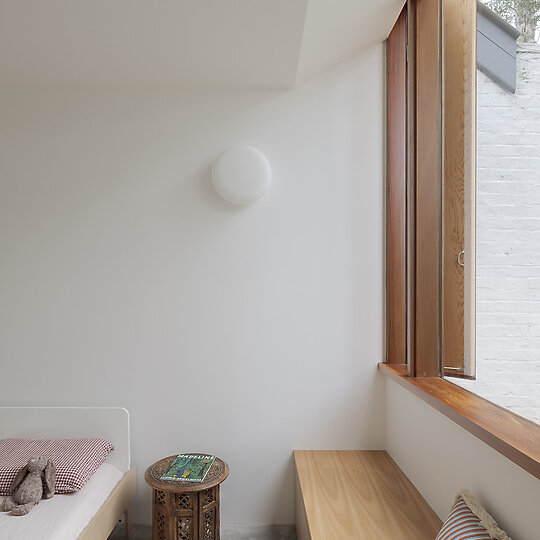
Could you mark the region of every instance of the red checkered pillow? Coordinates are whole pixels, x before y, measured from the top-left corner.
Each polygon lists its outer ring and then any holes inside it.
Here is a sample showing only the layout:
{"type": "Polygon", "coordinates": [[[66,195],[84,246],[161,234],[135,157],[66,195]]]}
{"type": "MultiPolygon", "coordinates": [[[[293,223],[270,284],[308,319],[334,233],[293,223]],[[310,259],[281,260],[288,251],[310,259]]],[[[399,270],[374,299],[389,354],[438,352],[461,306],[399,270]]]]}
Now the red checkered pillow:
{"type": "Polygon", "coordinates": [[[40,455],[52,460],[56,468],[56,484],[55,493],[68,493],[80,490],[91,476],[105,460],[113,447],[110,442],[100,439],[81,438],[83,439],[74,439],[30,440],[24,439],[6,439],[0,440],[0,495],[10,495],[9,488],[18,471],[27,464],[29,457],[40,455]]]}

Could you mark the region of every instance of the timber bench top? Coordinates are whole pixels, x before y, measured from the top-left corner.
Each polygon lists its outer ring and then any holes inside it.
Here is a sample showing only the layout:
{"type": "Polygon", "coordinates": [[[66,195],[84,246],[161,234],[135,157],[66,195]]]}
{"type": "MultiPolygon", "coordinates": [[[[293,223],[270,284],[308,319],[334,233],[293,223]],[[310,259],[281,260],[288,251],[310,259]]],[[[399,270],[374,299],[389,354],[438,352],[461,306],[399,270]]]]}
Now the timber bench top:
{"type": "Polygon", "coordinates": [[[442,524],[438,517],[386,451],[357,451],[295,450],[294,455],[297,476],[296,515],[299,539],[322,540],[369,539],[434,540],[442,524]]]}

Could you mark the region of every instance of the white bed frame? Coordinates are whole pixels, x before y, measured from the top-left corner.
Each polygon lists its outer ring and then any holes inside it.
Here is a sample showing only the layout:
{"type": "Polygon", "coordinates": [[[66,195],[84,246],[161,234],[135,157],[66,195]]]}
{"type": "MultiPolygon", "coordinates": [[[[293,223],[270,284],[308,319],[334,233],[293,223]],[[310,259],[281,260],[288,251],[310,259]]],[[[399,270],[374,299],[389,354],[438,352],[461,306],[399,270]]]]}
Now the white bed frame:
{"type": "Polygon", "coordinates": [[[109,453],[106,462],[113,464],[125,474],[83,531],[79,535],[78,540],[106,540],[123,513],[125,516],[126,538],[129,538],[129,522],[128,511],[135,492],[136,470],[130,467],[130,448],[129,413],[125,408],[53,407],[0,407],[0,438],[69,438],[100,437],[111,442],[116,450],[109,453]]]}

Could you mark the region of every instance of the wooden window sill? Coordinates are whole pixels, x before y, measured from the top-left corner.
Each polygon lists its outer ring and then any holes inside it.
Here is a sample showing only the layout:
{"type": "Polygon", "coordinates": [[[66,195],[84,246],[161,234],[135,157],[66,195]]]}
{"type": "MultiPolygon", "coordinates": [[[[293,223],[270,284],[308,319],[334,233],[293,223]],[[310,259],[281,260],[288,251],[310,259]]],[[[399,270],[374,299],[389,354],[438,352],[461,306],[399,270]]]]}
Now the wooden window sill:
{"type": "Polygon", "coordinates": [[[379,371],[394,380],[430,405],[540,480],[540,426],[501,407],[446,380],[436,377],[417,378],[407,376],[407,365],[379,363],[379,371]]]}

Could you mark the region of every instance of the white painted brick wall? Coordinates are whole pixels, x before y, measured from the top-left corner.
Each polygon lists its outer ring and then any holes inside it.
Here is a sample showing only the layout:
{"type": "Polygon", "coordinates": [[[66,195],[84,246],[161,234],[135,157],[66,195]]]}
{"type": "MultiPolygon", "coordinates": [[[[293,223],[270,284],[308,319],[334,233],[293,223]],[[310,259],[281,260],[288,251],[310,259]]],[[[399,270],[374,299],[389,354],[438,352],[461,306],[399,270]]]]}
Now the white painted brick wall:
{"type": "Polygon", "coordinates": [[[517,89],[514,95],[507,92],[482,73],[478,71],[477,180],[477,380],[460,382],[463,386],[517,413],[540,423],[540,45],[519,46],[517,58],[517,89]]]}

